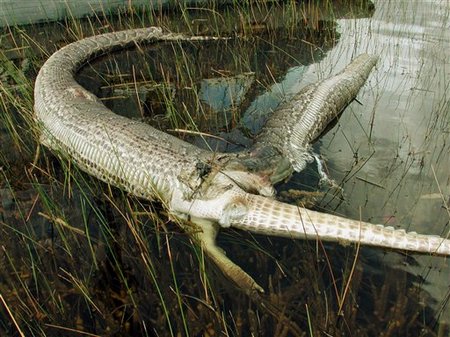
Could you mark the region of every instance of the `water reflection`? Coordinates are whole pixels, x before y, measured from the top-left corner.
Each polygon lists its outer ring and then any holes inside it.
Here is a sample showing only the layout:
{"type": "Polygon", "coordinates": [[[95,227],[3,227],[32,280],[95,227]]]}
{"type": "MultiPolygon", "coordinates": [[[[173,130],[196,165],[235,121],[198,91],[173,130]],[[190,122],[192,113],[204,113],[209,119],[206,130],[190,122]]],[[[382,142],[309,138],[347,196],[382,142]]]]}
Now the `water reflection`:
{"type": "MultiPolygon", "coordinates": [[[[112,331],[124,335],[147,335],[148,325],[162,335],[169,335],[169,330],[183,331],[182,313],[186,314],[193,335],[211,335],[210,331],[230,331],[229,335],[302,335],[308,328],[311,317],[315,330],[335,335],[395,335],[395,321],[406,335],[434,334],[435,318],[442,324],[448,321],[448,292],[449,268],[446,259],[411,256],[363,248],[352,275],[351,289],[341,315],[337,310],[356,251],[335,244],[326,246],[326,254],[315,243],[265,237],[227,231],[219,238],[229,254],[264,285],[269,295],[260,301],[243,296],[213,271],[206,276],[202,271],[204,261],[177,228],[153,215],[160,211],[157,206],[132,202],[118,191],[109,192],[107,187],[69,167],[61,170],[59,162],[48,154],[40,164],[46,173],[28,178],[22,167],[9,170],[7,184],[1,181],[0,241],[4,253],[0,260],[0,291],[22,319],[23,326],[39,332],[49,322],[102,334],[112,331]],[[160,303],[167,305],[167,315],[160,303]]],[[[344,184],[344,195],[329,192],[320,205],[328,211],[333,210],[352,218],[409,225],[410,230],[440,234],[447,232],[448,213],[442,207],[441,195],[449,201],[449,125],[449,5],[444,2],[396,1],[379,0],[373,18],[337,19],[339,34],[334,23],[309,23],[323,30],[291,31],[276,30],[253,41],[232,40],[226,46],[214,44],[204,48],[190,45],[181,46],[187,56],[195,54],[197,67],[187,67],[201,79],[198,92],[175,80],[177,60],[172,46],[150,48],[143,60],[140,52],[127,51],[85,70],[80,79],[103,98],[128,96],[127,100],[107,99],[108,106],[136,119],[154,113],[163,117],[153,122],[172,129],[167,101],[172,102],[185,121],[184,128],[191,126],[186,111],[195,112],[199,126],[245,144],[260,128],[268,112],[308,83],[328,76],[348,63],[351,58],[362,52],[380,54],[380,62],[357,99],[345,112],[338,125],[315,146],[326,157],[331,177],[344,184]],[[212,110],[231,110],[232,114],[211,124],[212,110]],[[146,70],[143,83],[134,85],[133,68],[146,70]],[[238,119],[232,118],[239,101],[238,119]],[[124,82],[132,83],[131,91],[123,86],[124,82]],[[338,34],[341,40],[330,50],[338,34]]],[[[15,331],[5,311],[0,311],[0,333],[15,331]]],[[[2,141],[2,164],[11,158],[2,141]]],[[[304,176],[296,175],[291,185],[304,184],[304,176]]],[[[207,33],[209,28],[202,22],[197,29],[207,33]]],[[[58,335],[59,330],[46,330],[47,336],[58,335]]],[[[208,142],[214,149],[226,145],[208,142]]],[[[196,138],[195,142],[204,146],[204,140],[196,138]]],[[[178,17],[173,26],[181,25],[178,17]]]]}
{"type": "MultiPolygon", "coordinates": [[[[317,66],[310,67],[304,77],[312,80],[329,75],[330,69],[339,69],[355,55],[364,52],[380,55],[379,63],[357,98],[363,104],[353,103],[341,119],[338,127],[320,141],[322,154],[327,158],[330,172],[334,178],[344,183],[344,201],[328,198],[322,203],[328,207],[336,207],[336,211],[350,217],[368,219],[374,222],[396,225],[406,224],[408,230],[446,236],[450,231],[448,205],[450,190],[450,177],[448,171],[450,160],[448,120],[450,112],[450,67],[450,5],[444,1],[377,1],[372,19],[348,20],[337,20],[341,37],[339,42],[317,66]]],[[[434,297],[443,322],[450,322],[450,308],[448,304],[450,271],[448,259],[416,256],[417,264],[411,264],[395,254],[386,254],[383,263],[395,265],[423,278],[420,282],[434,297]]]]}

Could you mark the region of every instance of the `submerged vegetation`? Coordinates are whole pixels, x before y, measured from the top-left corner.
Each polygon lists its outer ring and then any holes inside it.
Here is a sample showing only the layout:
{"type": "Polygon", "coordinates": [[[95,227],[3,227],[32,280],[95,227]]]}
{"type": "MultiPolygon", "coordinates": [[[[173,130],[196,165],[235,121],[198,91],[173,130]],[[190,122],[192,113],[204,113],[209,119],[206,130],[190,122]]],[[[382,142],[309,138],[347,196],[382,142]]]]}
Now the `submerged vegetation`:
{"type": "MultiPolygon", "coordinates": [[[[64,22],[5,28],[0,37],[0,249],[0,335],[11,336],[327,336],[445,336],[450,332],[444,323],[440,323],[434,300],[421,286],[424,282],[420,277],[395,268],[384,261],[383,253],[359,248],[257,236],[232,230],[222,231],[219,241],[234,261],[238,261],[266,290],[265,294],[251,299],[224,277],[180,228],[179,224],[171,222],[161,205],[134,198],[83,173],[64,158],[58,158],[37,143],[38,135],[33,118],[33,82],[39,68],[52,52],[66,44],[84,37],[113,30],[155,25],[171,31],[202,35],[231,36],[227,41],[199,43],[165,43],[118,52],[100,58],[80,71],[77,80],[102,99],[109,108],[128,117],[141,119],[197,144],[215,150],[237,150],[249,144],[269,111],[286,97],[277,84],[290,68],[304,66],[320,60],[339,38],[335,20],[340,17],[357,17],[370,15],[373,8],[368,2],[328,1],[301,3],[289,1],[280,3],[260,2],[234,6],[194,8],[181,7],[173,11],[141,11],[129,9],[115,16],[98,16],[81,20],[69,18],[64,22]]],[[[311,169],[302,175],[302,189],[315,191],[317,176],[311,169]]],[[[299,186],[286,184],[280,187],[282,197],[292,200],[299,186]]],[[[307,193],[306,202],[314,204],[312,197],[320,198],[320,193],[307,193]]],[[[415,263],[407,255],[404,263],[415,263]]],[[[446,306],[447,298],[437,307],[446,306]]]]}

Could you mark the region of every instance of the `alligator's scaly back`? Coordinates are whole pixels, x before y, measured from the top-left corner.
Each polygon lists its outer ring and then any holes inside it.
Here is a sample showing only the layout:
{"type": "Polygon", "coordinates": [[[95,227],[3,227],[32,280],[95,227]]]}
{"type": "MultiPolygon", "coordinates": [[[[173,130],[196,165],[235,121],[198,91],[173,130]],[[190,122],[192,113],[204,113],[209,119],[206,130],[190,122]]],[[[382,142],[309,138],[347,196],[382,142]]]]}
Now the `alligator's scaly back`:
{"type": "Polygon", "coordinates": [[[192,220],[198,224],[202,230],[197,234],[205,249],[208,253],[219,265],[224,273],[233,280],[242,288],[248,292],[263,291],[262,287],[249,275],[226,257],[222,251],[215,246],[215,237],[218,231],[217,223],[224,227],[232,227],[260,234],[299,239],[306,239],[346,244],[351,243],[402,250],[425,254],[450,256],[450,240],[438,236],[424,235],[393,228],[350,219],[325,213],[319,212],[280,202],[270,198],[248,193],[237,187],[226,183],[227,178],[218,172],[216,184],[211,188],[220,196],[220,200],[216,199],[197,200],[190,202],[177,198],[176,204],[184,210],[188,209],[192,220]]]}
{"type": "Polygon", "coordinates": [[[373,224],[315,211],[283,203],[256,195],[246,194],[244,198],[239,198],[237,203],[245,203],[248,211],[245,216],[232,222],[233,227],[244,229],[252,232],[270,235],[303,239],[312,239],[325,241],[338,242],[342,244],[349,243],[358,243],[366,245],[424,253],[440,255],[450,255],[450,240],[435,236],[418,234],[414,232],[407,232],[403,229],[396,229],[386,226],[373,224]]]}
{"type": "MultiPolygon", "coordinates": [[[[69,157],[85,171],[106,182],[146,199],[160,198],[169,211],[181,217],[193,220],[202,232],[196,235],[202,245],[226,274],[247,290],[262,290],[252,278],[227,258],[214,242],[218,226],[231,226],[264,234],[342,242],[347,241],[425,253],[450,254],[450,241],[430,236],[413,234],[307,210],[278,202],[270,198],[248,193],[252,192],[270,196],[273,190],[264,172],[248,172],[238,156],[210,153],[145,124],[116,115],[73,79],[73,75],[83,63],[100,54],[140,42],[154,42],[172,40],[202,40],[206,38],[188,37],[163,33],[159,28],[146,28],[100,35],[78,41],[63,48],[52,55],[39,72],[35,86],[35,104],[36,120],[42,131],[41,140],[46,146],[69,157]]],[[[318,135],[330,119],[334,118],[353,97],[366,78],[374,62],[370,56],[362,56],[346,74],[351,76],[338,80],[325,81],[305,89],[310,97],[318,97],[307,101],[299,115],[293,106],[294,127],[287,137],[278,137],[282,149],[280,158],[288,157],[296,167],[292,142],[301,150],[318,135]]],[[[266,128],[266,136],[262,135],[260,140],[266,139],[275,125],[271,122],[266,128]]],[[[289,124],[289,114],[283,112],[284,126],[289,124]]]]}

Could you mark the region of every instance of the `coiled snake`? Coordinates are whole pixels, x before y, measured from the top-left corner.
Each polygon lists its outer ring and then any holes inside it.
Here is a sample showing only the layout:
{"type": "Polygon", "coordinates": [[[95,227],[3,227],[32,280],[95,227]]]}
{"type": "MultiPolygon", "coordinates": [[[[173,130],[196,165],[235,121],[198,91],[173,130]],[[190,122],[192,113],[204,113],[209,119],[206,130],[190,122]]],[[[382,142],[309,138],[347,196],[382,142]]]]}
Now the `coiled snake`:
{"type": "Polygon", "coordinates": [[[105,182],[116,186],[138,197],[161,201],[171,214],[182,219],[189,219],[199,230],[195,235],[203,248],[227,275],[248,292],[262,289],[251,277],[229,259],[215,244],[215,238],[220,227],[233,227],[258,233],[297,238],[344,242],[358,242],[362,244],[450,256],[450,240],[438,237],[416,234],[314,211],[275,201],[272,184],[286,177],[294,170],[301,170],[308,159],[308,146],[354,97],[365,81],[376,60],[368,55],[361,55],[340,74],[306,88],[277,112],[268,122],[254,147],[244,153],[233,155],[206,151],[143,123],[114,114],[101,103],[98,98],[79,85],[72,77],[84,63],[101,54],[138,43],[156,43],[160,41],[193,40],[212,39],[200,37],[187,37],[177,34],[165,33],[159,28],[152,27],[110,33],[91,37],[69,44],[53,54],[41,68],[35,83],[35,117],[41,131],[41,142],[51,149],[71,158],[80,168],[105,182]],[[200,174],[199,167],[210,167],[206,178],[200,174]]]}

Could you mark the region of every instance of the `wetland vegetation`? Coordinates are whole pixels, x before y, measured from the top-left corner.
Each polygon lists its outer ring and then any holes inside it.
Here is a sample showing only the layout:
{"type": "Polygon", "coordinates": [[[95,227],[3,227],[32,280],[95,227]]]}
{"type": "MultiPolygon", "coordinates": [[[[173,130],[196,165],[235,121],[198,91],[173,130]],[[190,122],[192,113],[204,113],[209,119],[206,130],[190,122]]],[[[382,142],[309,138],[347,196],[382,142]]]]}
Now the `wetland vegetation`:
{"type": "Polygon", "coordinates": [[[330,174],[344,190],[317,185],[319,179],[314,164],[278,188],[282,199],[354,218],[361,218],[445,236],[449,231],[449,143],[449,89],[445,55],[449,45],[450,6],[442,4],[440,10],[427,9],[419,2],[375,1],[324,1],[253,2],[220,7],[180,8],[156,12],[127,9],[115,16],[99,16],[31,26],[3,28],[0,41],[0,335],[11,336],[429,336],[449,336],[450,269],[448,259],[410,255],[368,248],[258,236],[234,230],[221,231],[219,244],[266,289],[266,294],[250,299],[225,278],[177,224],[172,222],[159,204],[136,199],[81,172],[66,159],[57,157],[39,145],[33,115],[33,82],[40,67],[54,50],[83,37],[114,30],[153,25],[188,34],[230,36],[230,40],[204,43],[165,43],[116,52],[85,65],[76,79],[103,100],[109,108],[128,117],[143,120],[200,146],[233,152],[249,145],[270,111],[308,82],[330,75],[359,51],[380,53],[383,60],[356,102],[347,109],[338,125],[315,145],[315,150],[326,157],[330,174]]]}

